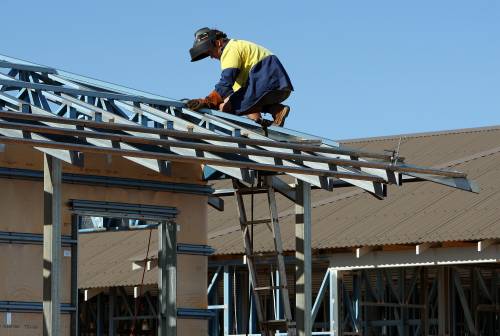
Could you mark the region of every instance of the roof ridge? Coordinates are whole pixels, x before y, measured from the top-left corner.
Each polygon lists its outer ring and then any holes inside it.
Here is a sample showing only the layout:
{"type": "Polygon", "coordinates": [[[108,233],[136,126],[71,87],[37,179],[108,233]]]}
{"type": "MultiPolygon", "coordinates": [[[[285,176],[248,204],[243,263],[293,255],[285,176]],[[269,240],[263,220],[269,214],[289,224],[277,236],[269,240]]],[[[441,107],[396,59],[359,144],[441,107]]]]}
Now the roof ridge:
{"type": "Polygon", "coordinates": [[[496,131],[500,131],[500,125],[491,125],[493,126],[488,126],[471,128],[467,128],[447,130],[426,132],[413,133],[403,134],[399,134],[384,136],[379,136],[363,138],[357,138],[341,140],[337,140],[341,145],[346,144],[364,142],[372,142],[390,140],[400,138],[421,138],[446,135],[461,134],[496,131]]]}

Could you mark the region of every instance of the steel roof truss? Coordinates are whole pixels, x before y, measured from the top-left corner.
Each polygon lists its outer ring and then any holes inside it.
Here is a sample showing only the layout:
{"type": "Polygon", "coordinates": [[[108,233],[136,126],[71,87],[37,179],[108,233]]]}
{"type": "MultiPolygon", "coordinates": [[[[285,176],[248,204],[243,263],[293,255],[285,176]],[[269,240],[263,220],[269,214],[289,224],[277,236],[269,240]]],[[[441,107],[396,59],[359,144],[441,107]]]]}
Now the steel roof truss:
{"type": "MultiPolygon", "coordinates": [[[[41,122],[45,125],[57,126],[63,129],[95,132],[96,138],[89,136],[84,138],[88,143],[103,149],[120,149],[111,153],[123,153],[124,157],[156,171],[165,170],[167,164],[159,158],[176,158],[166,152],[200,159],[226,175],[249,182],[253,181],[251,171],[245,167],[259,167],[277,172],[281,169],[288,174],[319,187],[331,189],[334,183],[332,176],[368,191],[382,198],[386,193],[385,183],[401,184],[402,174],[469,191],[477,191],[477,187],[458,172],[439,170],[402,164],[365,160],[363,156],[385,160],[389,160],[389,156],[342,148],[334,141],[278,127],[270,127],[266,133],[256,124],[245,118],[211,110],[196,112],[182,108],[184,104],[178,101],[100,81],[0,55],[0,68],[10,69],[7,75],[0,73],[1,91],[14,90],[18,92],[18,99],[0,92],[1,105],[10,110],[45,115],[64,115],[70,118],[83,118],[97,121],[118,122],[136,126],[135,120],[146,126],[159,127],[214,136],[222,134],[232,136],[244,134],[248,140],[262,141],[259,145],[246,143],[192,138],[193,148],[189,148],[185,139],[162,135],[127,131],[121,132],[137,137],[139,142],[131,142],[107,140],[105,134],[122,134],[114,130],[103,132],[97,129],[73,125],[41,122]],[[270,145],[266,146],[265,141],[295,141],[316,141],[321,147],[320,151],[308,151],[270,145]],[[139,138],[166,139],[178,142],[179,148],[172,144],[142,144],[139,138]],[[297,173],[295,171],[313,172],[315,176],[297,173]],[[325,147],[339,153],[322,152],[325,147]],[[235,153],[226,153],[229,148],[235,148],[235,153]],[[235,162],[234,167],[223,160],[235,162]],[[207,145],[218,146],[213,148],[207,145]]],[[[3,128],[1,132],[4,136],[21,139],[32,137],[34,146],[39,143],[53,148],[42,151],[53,151],[63,157],[70,152],[65,148],[72,148],[70,143],[56,145],[52,140],[34,132],[3,128]]],[[[77,133],[68,133],[64,136],[77,140],[83,138],[77,133]]],[[[82,149],[91,150],[89,146],[81,146],[82,149]]]]}
{"type": "MultiPolygon", "coordinates": [[[[199,127],[180,118],[173,116],[161,111],[157,112],[163,114],[163,119],[162,117],[152,113],[148,113],[149,109],[154,110],[152,107],[145,105],[141,105],[142,108],[149,108],[146,110],[121,101],[116,101],[116,105],[119,107],[139,115],[146,115],[151,120],[164,125],[169,122],[173,123],[172,125],[173,129],[187,131],[193,127],[199,127]]],[[[245,181],[252,182],[253,178],[246,169],[239,169],[230,167],[226,167],[209,165],[211,167],[228,175],[245,181]]],[[[200,153],[186,148],[178,148],[171,146],[170,151],[179,155],[198,156],[202,155],[203,157],[216,159],[220,159],[220,156],[207,152],[200,153]]],[[[146,134],[139,134],[145,136],[152,138],[160,139],[160,136],[156,134],[146,134]]],[[[139,135],[138,133],[128,132],[130,134],[135,135],[139,135]]],[[[128,121],[128,122],[133,124],[133,122],[128,121]]]]}
{"type": "MultiPolygon", "coordinates": [[[[381,193],[382,189],[378,182],[372,182],[362,181],[350,179],[341,179],[342,180],[364,189],[369,192],[374,194],[378,197],[384,197],[381,193]]],[[[308,167],[320,169],[330,169],[328,164],[313,162],[304,161],[303,165],[308,167]]],[[[318,181],[307,181],[311,183],[324,189],[332,189],[331,183],[327,182],[329,180],[323,179],[318,181]]],[[[260,146],[262,148],[271,151],[276,151],[290,154],[294,154],[294,151],[290,149],[260,146]]],[[[255,132],[244,130],[247,136],[252,139],[257,139],[262,140],[267,138],[255,132]]],[[[358,173],[355,170],[337,166],[337,170],[341,172],[358,173]]],[[[305,181],[301,176],[294,176],[300,179],[305,181]]],[[[322,155],[327,156],[333,157],[333,154],[322,155]]],[[[290,162],[285,160],[283,162],[288,164],[290,162]]],[[[237,125],[232,125],[232,127],[237,127],[237,125]]],[[[226,125],[231,126],[229,125],[227,121],[226,125]]]]}
{"type": "MultiPolygon", "coordinates": [[[[147,168],[157,172],[168,173],[168,170],[163,162],[157,160],[132,157],[123,157],[147,168]]],[[[80,154],[73,151],[69,154],[68,151],[63,151],[60,154],[60,150],[51,150],[51,153],[57,154],[57,157],[71,164],[82,165],[81,158],[82,158],[80,154]]],[[[85,140],[89,143],[99,147],[110,148],[116,148],[116,144],[114,144],[110,141],[88,138],[85,140]]],[[[36,106],[31,105],[31,113],[42,115],[51,116],[54,114],[36,106]]],[[[68,129],[75,129],[75,126],[50,123],[46,124],[53,127],[58,126],[68,129]]],[[[127,144],[123,143],[117,147],[119,147],[123,149],[136,150],[138,149],[127,144]]],[[[15,133],[2,131],[4,135],[13,137],[20,136],[15,133]]],[[[46,140],[47,138],[40,136],[36,134],[32,134],[32,139],[46,140]]],[[[27,106],[24,102],[20,100],[17,100],[18,107],[27,106]]],[[[75,108],[76,104],[71,107],[75,108]]],[[[46,148],[41,151],[45,152],[46,148]]],[[[54,95],[49,95],[53,98],[54,95]]]]}

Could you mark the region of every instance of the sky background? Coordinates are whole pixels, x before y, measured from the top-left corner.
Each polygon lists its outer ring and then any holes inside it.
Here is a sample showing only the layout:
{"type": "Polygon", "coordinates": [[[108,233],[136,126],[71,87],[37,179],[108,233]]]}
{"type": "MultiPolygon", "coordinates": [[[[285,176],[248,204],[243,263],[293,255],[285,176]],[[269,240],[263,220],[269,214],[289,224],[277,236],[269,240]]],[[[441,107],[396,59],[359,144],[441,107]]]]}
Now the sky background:
{"type": "Polygon", "coordinates": [[[194,63],[190,62],[188,50],[192,46],[194,30],[206,26],[217,28],[227,33],[229,37],[250,40],[266,47],[278,55],[291,77],[296,92],[286,101],[292,108],[286,127],[334,139],[344,139],[494,125],[500,125],[500,0],[341,1],[166,1],[93,0],[75,1],[2,0],[2,33],[0,53],[10,56],[177,99],[203,97],[211,91],[220,74],[219,61],[207,59],[194,63]]]}

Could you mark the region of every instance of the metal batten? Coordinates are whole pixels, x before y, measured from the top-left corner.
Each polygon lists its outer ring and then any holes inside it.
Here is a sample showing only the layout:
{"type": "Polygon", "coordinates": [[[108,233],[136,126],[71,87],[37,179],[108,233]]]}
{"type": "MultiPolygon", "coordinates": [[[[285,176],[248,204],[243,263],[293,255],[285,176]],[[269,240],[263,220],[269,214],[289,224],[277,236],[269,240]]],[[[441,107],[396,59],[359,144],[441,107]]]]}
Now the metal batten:
{"type": "MultiPolygon", "coordinates": [[[[0,128],[14,129],[46,134],[54,134],[70,136],[91,138],[121,142],[140,144],[187,148],[198,150],[203,150],[221,153],[229,153],[246,155],[265,156],[271,156],[275,158],[294,160],[298,161],[322,163],[326,165],[330,164],[361,168],[364,167],[382,169],[399,172],[410,172],[451,177],[465,177],[463,173],[445,170],[426,168],[419,167],[368,161],[349,160],[318,156],[295,154],[290,154],[279,152],[256,149],[244,148],[234,148],[209,144],[171,140],[155,139],[126,135],[82,130],[64,129],[53,127],[19,123],[15,123],[8,121],[0,121],[0,128]]],[[[4,117],[4,113],[0,111],[0,117],[4,117]]],[[[115,126],[119,129],[120,123],[115,126]]],[[[22,114],[19,119],[24,119],[22,114]]]]}

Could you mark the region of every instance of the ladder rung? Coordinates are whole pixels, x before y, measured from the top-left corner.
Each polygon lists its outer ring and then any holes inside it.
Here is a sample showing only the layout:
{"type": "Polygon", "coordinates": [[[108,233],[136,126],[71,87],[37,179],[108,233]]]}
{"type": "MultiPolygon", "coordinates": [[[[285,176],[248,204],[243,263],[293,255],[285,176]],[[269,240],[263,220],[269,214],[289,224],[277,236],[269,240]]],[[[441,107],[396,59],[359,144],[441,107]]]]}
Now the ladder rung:
{"type": "Polygon", "coordinates": [[[261,219],[252,221],[247,221],[246,220],[245,225],[260,224],[265,224],[273,222],[270,220],[272,219],[261,219]]]}
{"type": "Polygon", "coordinates": [[[277,289],[285,289],[288,287],[279,285],[280,286],[271,286],[257,287],[253,290],[258,291],[269,291],[277,289]]]}
{"type": "Polygon", "coordinates": [[[243,195],[253,194],[262,193],[266,193],[268,190],[268,188],[237,188],[238,192],[243,195]]]}

